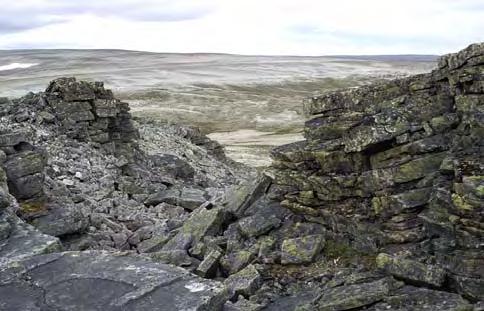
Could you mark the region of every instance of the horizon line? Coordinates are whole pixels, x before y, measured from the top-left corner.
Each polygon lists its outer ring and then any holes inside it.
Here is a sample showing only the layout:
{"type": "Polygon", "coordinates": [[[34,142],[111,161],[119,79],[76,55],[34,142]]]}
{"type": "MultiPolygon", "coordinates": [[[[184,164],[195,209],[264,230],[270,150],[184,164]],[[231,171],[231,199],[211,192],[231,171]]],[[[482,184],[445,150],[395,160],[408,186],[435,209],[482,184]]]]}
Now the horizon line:
{"type": "Polygon", "coordinates": [[[139,53],[164,54],[193,55],[221,55],[236,56],[259,57],[330,57],[374,57],[397,56],[406,56],[408,57],[413,56],[438,57],[446,54],[422,54],[414,53],[392,54],[332,54],[306,55],[284,54],[246,54],[222,52],[160,52],[152,51],[136,50],[113,48],[13,48],[11,49],[0,49],[0,52],[11,51],[117,51],[139,53]]]}

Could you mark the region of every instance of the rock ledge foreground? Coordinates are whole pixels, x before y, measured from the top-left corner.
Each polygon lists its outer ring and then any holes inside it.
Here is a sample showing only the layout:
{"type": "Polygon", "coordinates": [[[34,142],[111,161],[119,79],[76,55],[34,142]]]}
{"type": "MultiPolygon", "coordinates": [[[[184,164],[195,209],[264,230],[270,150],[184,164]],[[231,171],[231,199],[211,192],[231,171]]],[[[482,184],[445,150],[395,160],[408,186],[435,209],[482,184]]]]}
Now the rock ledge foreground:
{"type": "Polygon", "coordinates": [[[310,118],[305,127],[305,141],[279,147],[272,152],[274,164],[262,174],[226,159],[222,147],[193,128],[132,119],[127,104],[119,101],[101,84],[62,78],[52,81],[45,91],[12,100],[0,98],[0,310],[335,310],[484,310],[484,167],[483,163],[484,85],[484,43],[480,43],[441,58],[438,68],[430,73],[332,93],[306,100],[303,107],[310,118]]]}

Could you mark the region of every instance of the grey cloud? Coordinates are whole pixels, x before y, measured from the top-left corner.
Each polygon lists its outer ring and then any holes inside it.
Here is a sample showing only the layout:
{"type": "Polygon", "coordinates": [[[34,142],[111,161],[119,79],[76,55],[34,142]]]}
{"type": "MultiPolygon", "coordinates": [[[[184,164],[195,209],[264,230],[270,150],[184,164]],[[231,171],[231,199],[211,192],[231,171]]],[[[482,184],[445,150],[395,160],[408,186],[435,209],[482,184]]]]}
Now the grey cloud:
{"type": "Polygon", "coordinates": [[[89,0],[79,1],[57,0],[23,0],[27,5],[21,5],[11,4],[10,0],[0,0],[0,7],[2,7],[2,13],[0,19],[0,34],[5,33],[16,32],[49,25],[55,23],[68,21],[73,16],[83,14],[90,14],[102,17],[110,17],[114,16],[120,18],[139,21],[156,22],[168,22],[190,20],[200,18],[208,14],[214,10],[214,6],[211,5],[211,1],[207,1],[202,4],[195,0],[126,0],[100,1],[89,0]]]}
{"type": "Polygon", "coordinates": [[[35,18],[34,16],[28,19],[18,19],[18,17],[5,16],[0,19],[0,34],[22,31],[34,28],[45,26],[52,24],[61,23],[67,20],[63,18],[49,18],[51,19],[43,18],[35,18]]]}
{"type": "Polygon", "coordinates": [[[49,12],[55,14],[81,14],[88,13],[101,16],[115,16],[143,21],[172,21],[193,19],[201,17],[211,12],[213,8],[210,4],[210,1],[206,1],[203,5],[199,4],[200,1],[192,0],[143,0],[139,1],[131,0],[101,1],[85,0],[81,2],[71,2],[59,0],[53,0],[49,12]]]}

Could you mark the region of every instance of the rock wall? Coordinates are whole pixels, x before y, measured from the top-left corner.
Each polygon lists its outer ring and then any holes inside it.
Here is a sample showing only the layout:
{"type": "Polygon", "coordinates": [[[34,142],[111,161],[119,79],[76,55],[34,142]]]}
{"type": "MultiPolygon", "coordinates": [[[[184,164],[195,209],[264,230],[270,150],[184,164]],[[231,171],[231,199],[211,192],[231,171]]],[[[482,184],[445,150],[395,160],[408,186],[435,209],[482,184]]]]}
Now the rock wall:
{"type": "Polygon", "coordinates": [[[385,253],[435,265],[445,271],[445,285],[439,285],[475,300],[484,299],[484,226],[484,152],[484,43],[472,45],[458,53],[444,56],[440,59],[438,68],[430,73],[359,88],[339,91],[308,99],[304,104],[305,111],[311,118],[305,124],[305,141],[276,148],[272,154],[274,161],[272,171],[282,205],[303,216],[307,222],[319,223],[356,249],[370,254],[385,253]]]}
{"type": "Polygon", "coordinates": [[[64,132],[67,136],[81,140],[88,140],[102,144],[112,144],[127,143],[132,141],[139,136],[132,123],[128,104],[115,99],[111,91],[105,89],[102,82],[97,82],[91,83],[83,81],[78,81],[74,78],[61,78],[51,82],[46,90],[44,98],[53,111],[53,115],[61,122],[62,126],[60,130],[64,132]]]}

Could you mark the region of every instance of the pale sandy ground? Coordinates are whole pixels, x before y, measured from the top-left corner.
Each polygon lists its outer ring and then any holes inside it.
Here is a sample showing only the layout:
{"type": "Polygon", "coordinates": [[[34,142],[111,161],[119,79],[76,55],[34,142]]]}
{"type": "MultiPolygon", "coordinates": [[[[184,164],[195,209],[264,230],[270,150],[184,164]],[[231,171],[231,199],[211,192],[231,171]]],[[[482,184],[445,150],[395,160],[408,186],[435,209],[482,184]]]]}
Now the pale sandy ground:
{"type": "Polygon", "coordinates": [[[301,133],[306,116],[302,115],[302,102],[304,98],[318,95],[331,90],[362,85],[375,81],[429,71],[435,64],[435,56],[371,56],[367,57],[349,56],[314,57],[274,56],[251,56],[216,54],[169,54],[114,50],[28,50],[0,51],[0,96],[15,97],[25,95],[29,90],[34,92],[44,90],[50,80],[63,76],[74,76],[79,79],[93,81],[104,81],[107,88],[112,89],[117,97],[129,103],[135,116],[140,120],[150,119],[199,127],[205,133],[225,146],[229,157],[249,165],[260,166],[270,165],[269,151],[272,147],[303,139],[301,133]]]}
{"type": "Polygon", "coordinates": [[[248,129],[243,129],[231,132],[226,132],[212,133],[207,135],[212,139],[217,141],[224,145],[226,150],[227,155],[236,161],[244,163],[251,166],[258,167],[270,165],[271,161],[269,154],[270,151],[273,147],[299,141],[305,139],[301,133],[291,133],[279,134],[272,132],[265,132],[248,129]]]}

